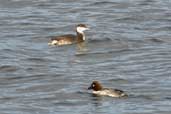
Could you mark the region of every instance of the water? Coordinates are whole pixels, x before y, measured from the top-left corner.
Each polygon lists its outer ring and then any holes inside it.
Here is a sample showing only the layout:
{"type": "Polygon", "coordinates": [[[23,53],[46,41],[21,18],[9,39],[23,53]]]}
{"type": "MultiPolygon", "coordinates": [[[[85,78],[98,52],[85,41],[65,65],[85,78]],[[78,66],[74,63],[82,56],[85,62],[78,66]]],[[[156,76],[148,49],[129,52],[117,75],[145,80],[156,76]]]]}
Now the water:
{"type": "Polygon", "coordinates": [[[0,0],[0,7],[0,59],[0,113],[3,114],[81,114],[115,114],[170,114],[171,110],[171,49],[171,0],[110,0],[106,1],[90,0],[62,0],[58,1],[52,0],[0,0]],[[92,29],[86,32],[87,43],[85,44],[87,51],[79,51],[76,45],[58,47],[48,46],[47,44],[51,36],[69,33],[74,33],[74,26],[79,23],[85,23],[92,29]],[[99,80],[104,86],[108,87],[121,89],[125,91],[130,95],[128,98],[118,99],[107,97],[94,97],[87,88],[93,80],[99,80]]]}

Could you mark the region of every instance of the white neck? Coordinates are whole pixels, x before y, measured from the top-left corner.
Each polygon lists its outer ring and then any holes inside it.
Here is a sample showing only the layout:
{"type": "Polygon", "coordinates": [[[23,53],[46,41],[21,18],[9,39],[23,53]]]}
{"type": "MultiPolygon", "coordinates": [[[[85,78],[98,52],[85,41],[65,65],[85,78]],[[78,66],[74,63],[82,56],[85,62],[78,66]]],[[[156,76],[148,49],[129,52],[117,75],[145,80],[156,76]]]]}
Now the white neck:
{"type": "Polygon", "coordinates": [[[88,28],[82,27],[77,27],[76,30],[79,34],[82,34],[83,38],[83,40],[85,40],[85,36],[84,31],[87,30],[88,30],[88,28]]]}
{"type": "Polygon", "coordinates": [[[83,32],[82,36],[83,34],[83,39],[85,42],[85,34],[83,32]]]}

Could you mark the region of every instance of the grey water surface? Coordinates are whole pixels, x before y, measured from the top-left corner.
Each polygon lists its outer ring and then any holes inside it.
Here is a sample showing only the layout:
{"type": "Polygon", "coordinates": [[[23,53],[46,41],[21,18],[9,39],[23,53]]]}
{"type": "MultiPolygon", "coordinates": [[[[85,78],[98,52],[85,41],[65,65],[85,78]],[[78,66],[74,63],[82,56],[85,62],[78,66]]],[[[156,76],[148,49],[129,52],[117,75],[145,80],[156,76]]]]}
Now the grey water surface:
{"type": "Polygon", "coordinates": [[[106,114],[171,114],[171,0],[80,0],[0,0],[0,90],[0,114],[106,114]],[[87,41],[80,50],[77,45],[61,46],[62,47],[52,46],[48,46],[48,42],[51,36],[66,34],[75,33],[75,24],[83,23],[89,26],[90,30],[85,32],[87,41]],[[87,89],[93,80],[98,80],[106,87],[122,89],[129,94],[128,98],[95,97],[87,89]]]}

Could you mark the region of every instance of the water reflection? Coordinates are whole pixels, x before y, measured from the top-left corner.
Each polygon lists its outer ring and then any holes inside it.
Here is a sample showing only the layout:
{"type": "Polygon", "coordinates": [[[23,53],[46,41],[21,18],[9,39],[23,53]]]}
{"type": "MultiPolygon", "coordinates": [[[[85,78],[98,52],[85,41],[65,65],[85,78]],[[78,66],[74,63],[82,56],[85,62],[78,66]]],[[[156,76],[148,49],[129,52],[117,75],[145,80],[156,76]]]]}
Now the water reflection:
{"type": "Polygon", "coordinates": [[[76,54],[86,54],[84,53],[88,52],[87,43],[85,42],[79,42],[81,43],[77,43],[76,47],[77,45],[77,49],[76,54]]]}

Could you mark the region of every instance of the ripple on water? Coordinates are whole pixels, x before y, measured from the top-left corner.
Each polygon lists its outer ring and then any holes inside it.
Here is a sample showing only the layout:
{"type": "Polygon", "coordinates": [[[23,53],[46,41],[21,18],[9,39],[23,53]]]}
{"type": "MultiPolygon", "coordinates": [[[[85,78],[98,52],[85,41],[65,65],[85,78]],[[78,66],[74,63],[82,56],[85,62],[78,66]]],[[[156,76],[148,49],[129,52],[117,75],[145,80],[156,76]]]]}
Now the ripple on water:
{"type": "Polygon", "coordinates": [[[47,60],[43,58],[28,58],[27,60],[31,62],[46,62],[47,60]]]}
{"type": "Polygon", "coordinates": [[[104,5],[102,6],[106,5],[110,5],[115,3],[117,2],[107,1],[97,1],[99,2],[95,2],[91,5],[99,6],[100,5],[104,5]]]}
{"type": "Polygon", "coordinates": [[[109,79],[110,82],[119,83],[120,84],[124,84],[128,83],[128,80],[120,78],[116,78],[114,79],[109,79]]]}
{"type": "Polygon", "coordinates": [[[5,114],[15,114],[22,113],[31,114],[35,113],[40,114],[56,114],[60,113],[67,114],[78,114],[82,113],[97,114],[104,113],[111,114],[115,113],[120,114],[132,114],[136,113],[161,114],[170,114],[171,110],[171,105],[170,101],[171,97],[171,83],[170,79],[171,71],[171,35],[170,18],[171,4],[170,0],[110,0],[106,1],[90,0],[26,0],[0,0],[0,29],[1,33],[0,44],[0,49],[1,53],[0,58],[0,111],[5,114]],[[48,42],[51,36],[67,33],[74,33],[74,26],[79,23],[85,23],[90,26],[90,30],[86,34],[87,42],[85,49],[81,50],[79,54],[75,54],[77,50],[75,45],[63,46],[60,47],[56,46],[48,47],[48,42]],[[105,87],[117,88],[125,91],[130,96],[126,99],[118,99],[107,97],[95,97],[86,89],[93,80],[98,80],[103,82],[105,87]]]}
{"type": "Polygon", "coordinates": [[[1,66],[0,67],[0,72],[14,72],[20,69],[16,66],[8,65],[3,65],[1,66]]]}

